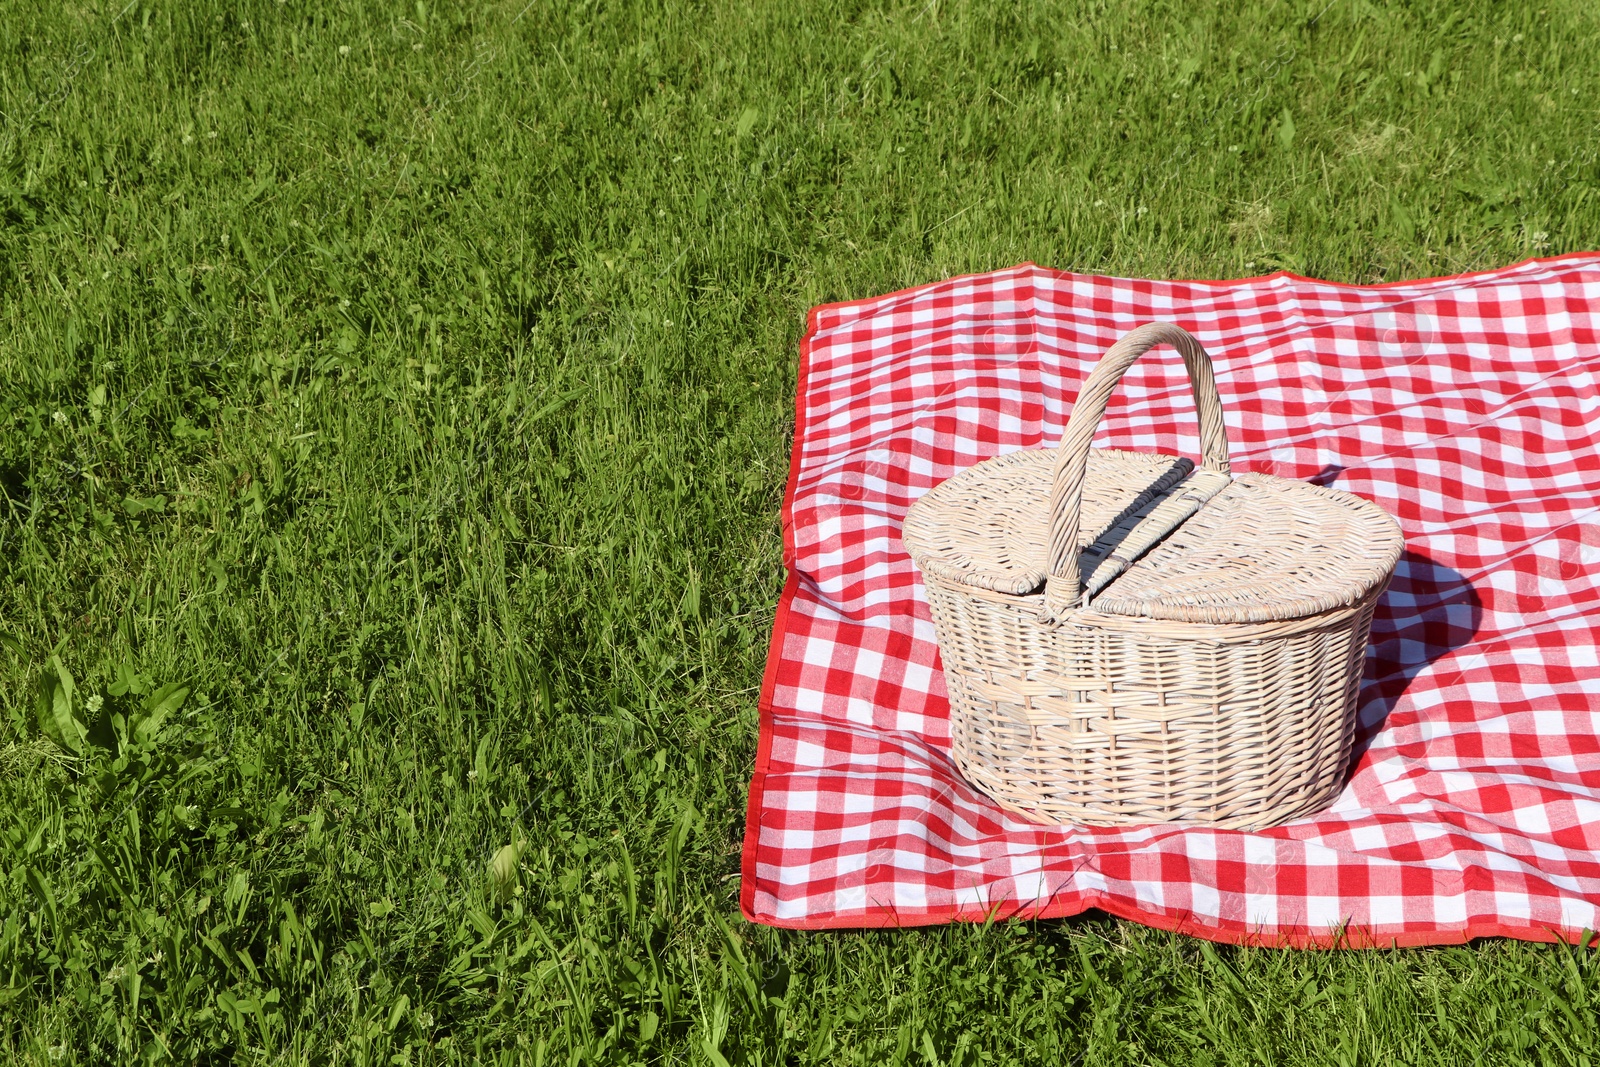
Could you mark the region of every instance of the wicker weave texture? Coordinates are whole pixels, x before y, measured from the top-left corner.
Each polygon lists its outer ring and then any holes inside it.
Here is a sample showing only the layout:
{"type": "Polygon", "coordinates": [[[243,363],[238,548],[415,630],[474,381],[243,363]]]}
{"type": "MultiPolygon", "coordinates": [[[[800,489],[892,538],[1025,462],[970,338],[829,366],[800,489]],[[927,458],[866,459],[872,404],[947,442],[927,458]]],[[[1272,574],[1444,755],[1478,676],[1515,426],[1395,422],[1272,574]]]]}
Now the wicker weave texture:
{"type": "Polygon", "coordinates": [[[1003,806],[1035,821],[1089,825],[1190,821],[1240,829],[1258,829],[1314,812],[1330,802],[1340,786],[1352,747],[1354,698],[1378,590],[1351,607],[1291,623],[1234,625],[1174,624],[1082,610],[1051,631],[1036,620],[1042,596],[1014,597],[963,587],[929,575],[925,585],[938,634],[950,699],[952,750],[964,776],[1003,806]]]}
{"type": "Polygon", "coordinates": [[[1404,547],[1397,524],[1379,508],[1348,493],[1254,474],[1231,480],[1219,404],[1207,357],[1193,337],[1173,326],[1155,324],[1134,331],[1111,349],[1085,385],[1058,451],[1005,456],[966,470],[925,495],[908,513],[902,538],[923,574],[950,693],[952,752],[966,777],[1005,807],[1035,821],[1094,825],[1179,821],[1255,830],[1317,811],[1337,794],[1350,757],[1356,695],[1373,612],[1404,547]],[[1089,443],[1113,386],[1133,360],[1157,343],[1173,343],[1185,357],[1200,405],[1205,461],[1201,470],[1172,457],[1092,451],[1089,443]]]}

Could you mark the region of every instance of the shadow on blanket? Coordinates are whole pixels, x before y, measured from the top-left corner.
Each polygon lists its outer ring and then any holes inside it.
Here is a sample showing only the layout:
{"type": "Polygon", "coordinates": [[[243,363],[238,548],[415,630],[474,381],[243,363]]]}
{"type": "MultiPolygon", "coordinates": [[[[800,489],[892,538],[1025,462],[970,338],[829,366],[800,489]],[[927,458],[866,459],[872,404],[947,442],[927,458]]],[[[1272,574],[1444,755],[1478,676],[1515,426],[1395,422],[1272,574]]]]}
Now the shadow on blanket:
{"type": "Polygon", "coordinates": [[[1394,576],[1376,611],[1372,627],[1371,651],[1358,701],[1358,719],[1351,773],[1411,682],[1431,664],[1474,640],[1483,616],[1482,602],[1468,579],[1459,572],[1409,548],[1398,563],[1394,576]]]}

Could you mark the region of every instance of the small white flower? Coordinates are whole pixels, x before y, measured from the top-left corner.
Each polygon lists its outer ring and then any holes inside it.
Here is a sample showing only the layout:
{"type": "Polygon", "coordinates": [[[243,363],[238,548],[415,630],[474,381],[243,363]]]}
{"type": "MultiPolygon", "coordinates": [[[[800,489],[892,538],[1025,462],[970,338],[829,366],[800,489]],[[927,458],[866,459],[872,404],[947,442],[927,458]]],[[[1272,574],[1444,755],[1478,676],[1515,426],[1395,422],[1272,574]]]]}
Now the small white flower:
{"type": "Polygon", "coordinates": [[[99,694],[93,694],[85,702],[85,713],[92,716],[98,713],[104,704],[103,697],[99,694]]]}
{"type": "Polygon", "coordinates": [[[1092,205],[1097,208],[1105,206],[1105,201],[1102,199],[1097,199],[1092,205]]]}
{"type": "Polygon", "coordinates": [[[62,411],[58,410],[52,414],[52,421],[58,425],[65,425],[68,421],[68,417],[62,411]]]}
{"type": "Polygon", "coordinates": [[[1257,266],[1255,261],[1247,261],[1244,265],[1246,269],[1253,269],[1257,266]]]}
{"type": "Polygon", "coordinates": [[[338,50],[341,56],[347,56],[351,50],[350,46],[346,45],[341,45],[338,50]]]}
{"type": "Polygon", "coordinates": [[[193,143],[194,137],[190,134],[186,133],[182,135],[181,142],[186,145],[193,143]]]}
{"type": "Polygon", "coordinates": [[[1524,40],[1524,35],[1520,33],[1516,33],[1512,38],[1513,43],[1520,43],[1524,40]]]}
{"type": "Polygon", "coordinates": [[[218,132],[214,130],[207,133],[208,139],[214,139],[218,137],[218,132]]]}
{"type": "Polygon", "coordinates": [[[423,47],[422,42],[417,42],[412,45],[412,50],[417,51],[421,51],[423,47]]]}

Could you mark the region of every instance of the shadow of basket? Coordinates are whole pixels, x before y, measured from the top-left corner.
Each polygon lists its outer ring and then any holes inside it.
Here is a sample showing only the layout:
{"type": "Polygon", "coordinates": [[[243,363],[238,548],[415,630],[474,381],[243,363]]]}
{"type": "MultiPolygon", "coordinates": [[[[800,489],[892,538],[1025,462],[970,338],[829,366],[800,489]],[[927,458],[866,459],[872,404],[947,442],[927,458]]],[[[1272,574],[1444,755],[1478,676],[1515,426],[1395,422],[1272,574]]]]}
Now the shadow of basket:
{"type": "Polygon", "coordinates": [[[1351,774],[1399,700],[1419,674],[1431,664],[1472,641],[1482,623],[1482,602],[1469,580],[1459,572],[1414,549],[1404,551],[1394,575],[1374,615],[1366,671],[1357,701],[1358,713],[1351,774]]]}

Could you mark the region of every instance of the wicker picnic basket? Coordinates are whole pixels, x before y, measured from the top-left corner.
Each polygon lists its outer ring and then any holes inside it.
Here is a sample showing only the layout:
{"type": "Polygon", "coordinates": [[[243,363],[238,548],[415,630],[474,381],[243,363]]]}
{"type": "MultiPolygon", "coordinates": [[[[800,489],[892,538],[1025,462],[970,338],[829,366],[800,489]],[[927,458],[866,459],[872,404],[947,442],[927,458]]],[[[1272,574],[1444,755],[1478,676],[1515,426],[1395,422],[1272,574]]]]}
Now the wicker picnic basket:
{"type": "Polygon", "coordinates": [[[924,578],[950,695],[952,752],[965,777],[1004,807],[1034,821],[1094,825],[1176,821],[1255,830],[1317,811],[1336,796],[1352,750],[1355,701],[1372,615],[1404,547],[1400,530],[1382,508],[1346,492],[1254,473],[1232,479],[1221,404],[1207,355],[1193,336],[1172,324],[1153,323],[1135,329],[1108,350],[1081,389],[1059,448],[1006,454],[964,470],[923,495],[906,516],[902,539],[924,578]],[[1130,364],[1162,342],[1178,348],[1186,363],[1199,411],[1203,464],[1156,454],[1090,448],[1109,396],[1130,364]]]}

